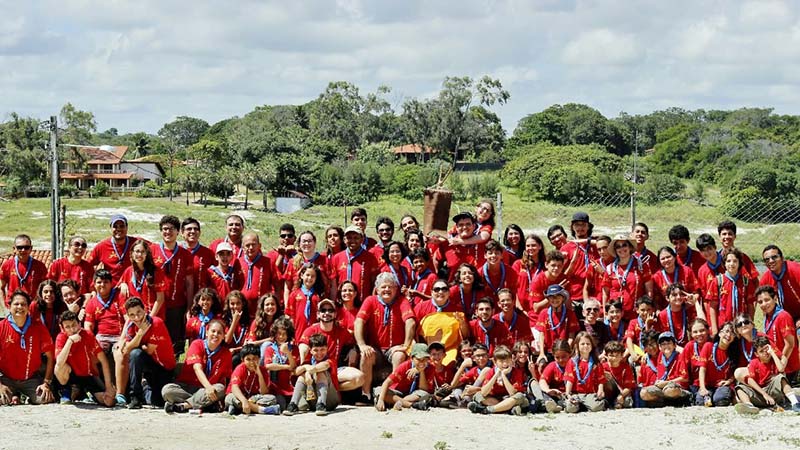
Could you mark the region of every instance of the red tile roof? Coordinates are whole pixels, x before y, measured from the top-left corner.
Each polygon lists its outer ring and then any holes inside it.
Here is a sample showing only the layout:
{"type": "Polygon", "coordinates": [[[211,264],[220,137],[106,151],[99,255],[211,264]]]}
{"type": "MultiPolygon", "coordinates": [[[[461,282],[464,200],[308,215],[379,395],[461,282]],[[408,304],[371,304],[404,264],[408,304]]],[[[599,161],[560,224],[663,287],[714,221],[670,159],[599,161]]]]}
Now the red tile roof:
{"type": "MultiPolygon", "coordinates": [[[[412,154],[423,153],[423,147],[416,144],[408,144],[393,148],[392,151],[395,154],[412,154]]],[[[424,153],[438,153],[438,150],[431,147],[426,146],[424,149],[424,153]]]]}

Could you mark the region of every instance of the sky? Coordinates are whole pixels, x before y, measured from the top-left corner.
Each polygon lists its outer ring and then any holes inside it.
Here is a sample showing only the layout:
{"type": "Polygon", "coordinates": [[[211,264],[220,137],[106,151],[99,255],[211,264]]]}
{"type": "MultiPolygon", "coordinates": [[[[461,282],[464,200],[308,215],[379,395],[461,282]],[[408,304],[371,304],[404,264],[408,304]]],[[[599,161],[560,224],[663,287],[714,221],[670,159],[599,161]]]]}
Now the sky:
{"type": "Polygon", "coordinates": [[[772,106],[779,114],[800,114],[800,1],[609,0],[427,1],[311,0],[291,1],[49,0],[34,1],[0,0],[0,121],[6,120],[11,112],[43,119],[57,113],[66,102],[95,114],[99,132],[114,127],[121,133],[141,131],[153,133],[179,115],[199,117],[210,123],[249,112],[259,105],[302,104],[317,97],[330,81],[350,81],[366,94],[385,84],[393,89],[386,97],[398,113],[405,99],[435,97],[445,76],[496,77],[511,94],[508,104],[494,107],[509,135],[521,118],[558,103],[585,103],[611,118],[622,112],[642,114],[670,107],[717,109],[772,106]]]}

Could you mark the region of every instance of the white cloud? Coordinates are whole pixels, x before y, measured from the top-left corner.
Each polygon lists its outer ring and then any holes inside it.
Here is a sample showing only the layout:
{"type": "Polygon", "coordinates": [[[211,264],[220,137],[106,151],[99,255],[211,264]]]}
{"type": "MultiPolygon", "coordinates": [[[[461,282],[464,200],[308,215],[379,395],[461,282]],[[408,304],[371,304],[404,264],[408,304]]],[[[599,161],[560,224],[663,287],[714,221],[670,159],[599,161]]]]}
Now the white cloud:
{"type": "Polygon", "coordinates": [[[598,29],[579,34],[577,38],[569,42],[565,47],[562,59],[568,65],[624,65],[632,63],[641,57],[642,53],[636,41],[632,35],[626,34],[608,29],[598,29]]]}

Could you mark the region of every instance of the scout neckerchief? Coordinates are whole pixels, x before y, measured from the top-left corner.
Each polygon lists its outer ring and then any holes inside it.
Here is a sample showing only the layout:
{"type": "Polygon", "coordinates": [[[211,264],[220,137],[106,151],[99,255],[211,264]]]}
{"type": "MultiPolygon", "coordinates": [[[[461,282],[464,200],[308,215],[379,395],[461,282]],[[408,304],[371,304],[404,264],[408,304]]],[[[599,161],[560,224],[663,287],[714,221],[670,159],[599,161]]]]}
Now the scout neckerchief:
{"type": "Polygon", "coordinates": [[[494,320],[490,319],[490,324],[488,327],[484,326],[483,321],[479,320],[478,321],[479,326],[484,333],[484,345],[486,345],[487,349],[490,347],[490,333],[494,326],[494,320]]]}
{"type": "Polygon", "coordinates": [[[764,332],[765,334],[770,332],[774,325],[775,320],[777,317],[779,312],[783,309],[777,306],[776,306],[772,314],[771,318],[767,318],[765,314],[764,323],[764,332]]]}
{"type": "Polygon", "coordinates": [[[415,277],[414,284],[414,290],[418,290],[419,286],[420,283],[428,277],[431,273],[430,269],[426,268],[423,272],[415,277]]]}
{"type": "Polygon", "coordinates": [[[130,240],[130,239],[127,235],[125,238],[125,245],[123,249],[122,253],[119,252],[116,246],[114,237],[110,238],[111,245],[114,252],[118,259],[118,262],[122,262],[129,248],[130,240]]]}
{"type": "Polygon", "coordinates": [[[199,242],[191,249],[188,246],[188,244],[185,244],[185,248],[190,251],[193,256],[197,253],[202,246],[199,242]]]}
{"type": "Polygon", "coordinates": [[[314,366],[317,364],[328,360],[328,358],[327,356],[320,360],[317,360],[316,357],[312,356],[311,359],[311,365],[314,366]]]}
{"type": "MultiPolygon", "coordinates": [[[[512,316],[509,326],[508,324],[508,329],[510,330],[514,329],[516,322],[518,318],[518,314],[515,309],[514,311],[513,309],[512,316]]],[[[499,319],[501,323],[505,323],[504,316],[505,315],[501,312],[499,315],[499,319]]]]}
{"type": "MultiPolygon", "coordinates": [[[[347,274],[346,281],[353,281],[352,277],[352,273],[354,260],[360,256],[364,252],[364,248],[362,247],[353,255],[351,256],[349,249],[345,249],[345,254],[347,258],[347,271],[346,276],[347,274]]],[[[360,279],[359,283],[363,282],[363,279],[360,279]]],[[[363,270],[363,263],[362,268],[363,270]]]]}
{"type": "Polygon", "coordinates": [[[199,334],[199,339],[205,339],[206,335],[206,327],[209,322],[214,318],[214,313],[210,311],[206,314],[200,311],[197,317],[200,323],[199,334]]]}
{"type": "MultiPolygon", "coordinates": [[[[135,332],[132,333],[133,328],[136,324],[132,321],[129,321],[125,329],[125,335],[127,339],[128,340],[132,340],[135,335],[135,332]]],[[[151,317],[148,313],[145,317],[145,319],[146,323],[151,324],[152,324],[152,319],[151,317]]]]}
{"type": "Polygon", "coordinates": [[[515,259],[519,259],[520,257],[520,255],[509,247],[505,247],[504,251],[512,255],[515,259]]]}
{"type": "Polygon", "coordinates": [[[562,304],[561,309],[560,319],[558,324],[554,324],[552,317],[553,311],[553,307],[549,306],[547,310],[547,319],[549,326],[549,330],[554,331],[559,330],[565,323],[565,319],[567,312],[566,305],[562,304]]]}
{"type": "Polygon", "coordinates": [[[19,283],[19,287],[22,287],[30,275],[33,262],[33,259],[30,255],[26,264],[26,271],[24,276],[20,276],[18,269],[19,262],[19,258],[16,254],[14,257],[14,270],[19,283]]]}
{"type": "Polygon", "coordinates": [[[252,262],[248,259],[246,253],[243,258],[247,266],[247,274],[246,289],[250,289],[252,285],[253,274],[255,265],[261,258],[262,254],[259,252],[253,260],[252,262]]]}
{"type": "Polygon", "coordinates": [[[446,304],[441,305],[441,306],[432,300],[431,299],[432,304],[436,307],[437,312],[442,312],[449,306],[450,302],[449,297],[445,303],[446,304]]]}
{"type": "Polygon", "coordinates": [[[229,240],[229,236],[225,236],[224,242],[226,242],[230,244],[232,248],[237,248],[238,246],[238,250],[236,253],[236,257],[237,259],[243,255],[243,249],[242,247],[235,244],[229,240]]]}
{"type": "Polygon", "coordinates": [[[585,385],[589,378],[594,366],[594,359],[590,354],[588,361],[588,368],[586,373],[583,377],[580,372],[580,356],[574,356],[573,362],[575,367],[575,371],[578,383],[581,385],[585,385]]]}
{"type": "Polygon", "coordinates": [[[224,274],[218,266],[212,265],[211,268],[212,271],[221,278],[231,287],[233,282],[233,273],[234,269],[232,265],[229,265],[226,271],[224,274]]]}
{"type": "Polygon", "coordinates": [[[643,319],[639,316],[637,316],[637,322],[639,326],[640,330],[639,337],[639,346],[643,349],[644,349],[643,338],[643,332],[645,329],[646,324],[645,323],[643,319]]]}
{"type": "Polygon", "coordinates": [[[708,267],[711,271],[713,273],[717,273],[717,271],[723,262],[721,256],[721,252],[717,251],[719,252],[716,252],[717,258],[717,262],[714,264],[710,263],[707,259],[706,263],[708,267]]]}
{"type": "Polygon", "coordinates": [[[147,275],[146,270],[143,270],[141,276],[137,280],[136,274],[136,270],[132,268],[131,275],[131,280],[135,289],[137,293],[141,294],[144,286],[146,277],[147,275]]]}
{"type": "Polygon", "coordinates": [[[301,284],[300,288],[302,292],[306,299],[304,310],[304,316],[307,322],[309,321],[311,316],[312,302],[312,298],[314,294],[313,288],[307,288],[305,285],[301,284]]]}
{"type": "Polygon", "coordinates": [[[474,283],[471,287],[471,296],[472,298],[468,309],[465,300],[463,284],[459,283],[459,290],[461,299],[462,307],[466,316],[469,316],[471,311],[474,306],[477,299],[477,293],[474,287],[474,283]]]}
{"type": "Polygon", "coordinates": [[[753,356],[754,350],[754,341],[757,336],[757,331],[754,326],[752,330],[752,339],[750,342],[750,349],[748,352],[745,348],[745,344],[748,339],[740,339],[741,350],[748,363],[750,362],[753,356]]]}
{"type": "Polygon", "coordinates": [[[489,263],[487,262],[482,266],[482,271],[485,279],[488,285],[492,292],[496,294],[505,284],[506,274],[505,265],[501,262],[499,263],[501,272],[501,276],[499,286],[495,287],[491,280],[491,277],[489,273],[489,263]]]}
{"type": "Polygon", "coordinates": [[[665,368],[665,372],[661,379],[661,380],[666,381],[673,367],[671,367],[675,360],[677,355],[677,351],[673,351],[670,357],[666,358],[662,352],[661,356],[662,362],[665,368]]]}
{"type": "Polygon", "coordinates": [[[110,292],[108,301],[107,302],[103,300],[99,293],[96,294],[96,298],[101,305],[103,310],[105,310],[109,309],[111,305],[112,305],[117,292],[117,288],[112,288],[110,292]]]}
{"type": "Polygon", "coordinates": [[[663,278],[666,283],[666,287],[673,284],[677,284],[679,282],[679,278],[680,272],[679,267],[675,264],[671,282],[666,272],[666,270],[662,268],[661,273],[663,278]]]}
{"type": "Polygon", "coordinates": [[[717,361],[717,350],[719,345],[719,341],[713,344],[712,353],[712,361],[714,365],[718,372],[722,373],[725,368],[730,364],[730,360],[726,352],[726,357],[723,363],[719,364],[717,361]]]}
{"type": "Polygon", "coordinates": [[[167,250],[163,242],[159,245],[161,253],[165,260],[165,261],[162,267],[167,275],[171,274],[170,273],[172,260],[176,257],[180,250],[180,246],[176,245],[171,256],[168,258],[166,252],[167,250]]]}
{"type": "Polygon", "coordinates": [[[621,277],[618,272],[619,266],[619,258],[617,257],[612,264],[612,269],[615,277],[620,285],[621,289],[625,288],[627,284],[627,278],[630,271],[633,266],[634,258],[630,257],[626,267],[621,277]]]}
{"type": "Polygon", "coordinates": [[[687,329],[686,316],[687,314],[685,305],[682,305],[681,308],[682,318],[681,331],[680,335],[675,331],[674,322],[672,315],[672,311],[669,307],[667,310],[667,315],[670,332],[676,337],[677,342],[682,342],[686,336],[686,327],[687,329]]]}
{"type": "Polygon", "coordinates": [[[645,354],[645,361],[647,366],[653,373],[657,375],[657,368],[650,358],[650,354],[645,354]]]}
{"type": "MultiPolygon", "coordinates": [[[[687,255],[683,264],[684,265],[688,267],[691,267],[692,255],[692,248],[687,246],[687,255]]],[[[677,252],[676,250],[676,254],[677,256],[677,252]]]]}
{"type": "Polygon", "coordinates": [[[782,308],[784,303],[784,291],[782,281],[786,274],[788,265],[785,261],[779,275],[775,275],[775,273],[770,270],[769,272],[771,275],[777,286],[778,298],[778,306],[782,308]]]}
{"type": "Polygon", "coordinates": [[[303,255],[304,261],[301,267],[309,267],[313,265],[320,255],[320,253],[319,252],[315,252],[313,256],[311,258],[307,259],[303,255]]]}
{"type": "Polygon", "coordinates": [[[213,365],[213,359],[212,361],[213,356],[217,354],[221,350],[222,346],[221,344],[217,346],[217,348],[212,351],[208,345],[208,341],[204,339],[204,345],[206,357],[205,373],[207,377],[211,376],[212,369],[213,365]]]}
{"type": "Polygon", "coordinates": [[[408,275],[406,270],[404,266],[399,266],[399,273],[401,277],[402,275],[402,280],[399,278],[398,273],[393,264],[389,264],[389,267],[392,274],[397,282],[399,286],[408,286],[408,275]]]}
{"type": "Polygon", "coordinates": [[[585,269],[588,269],[590,262],[591,239],[591,238],[592,237],[587,237],[586,239],[586,243],[585,247],[578,245],[577,247],[584,252],[584,261],[585,269]]]}
{"type": "Polygon", "coordinates": [[[380,297],[376,296],[377,301],[384,307],[384,311],[382,325],[385,326],[389,325],[389,324],[391,317],[391,304],[386,304],[380,297]]]}
{"type": "Polygon", "coordinates": [[[739,305],[739,295],[737,283],[739,279],[739,274],[737,273],[734,278],[726,271],[724,275],[732,284],[731,295],[732,313],[731,317],[735,317],[738,315],[739,305]]]}
{"type": "Polygon", "coordinates": [[[19,327],[13,319],[11,314],[8,314],[6,319],[7,321],[13,329],[15,331],[20,335],[20,345],[21,349],[26,350],[26,337],[25,335],[32,323],[30,315],[27,316],[22,328],[19,327]]]}
{"type": "Polygon", "coordinates": [[[242,340],[245,334],[246,329],[240,324],[238,325],[237,325],[239,329],[240,330],[238,334],[234,331],[233,337],[234,343],[238,345],[242,340]]]}

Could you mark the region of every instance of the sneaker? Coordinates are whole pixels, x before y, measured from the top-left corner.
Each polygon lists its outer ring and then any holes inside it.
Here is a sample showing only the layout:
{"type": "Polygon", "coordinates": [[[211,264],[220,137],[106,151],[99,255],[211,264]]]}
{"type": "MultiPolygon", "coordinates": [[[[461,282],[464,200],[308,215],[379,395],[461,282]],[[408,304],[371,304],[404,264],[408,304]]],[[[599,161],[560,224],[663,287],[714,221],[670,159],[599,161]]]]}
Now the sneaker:
{"type": "Polygon", "coordinates": [[[228,414],[232,416],[240,415],[242,411],[234,406],[235,405],[230,405],[227,410],[228,414]]]}
{"type": "Polygon", "coordinates": [[[735,407],[735,411],[740,414],[759,414],[759,408],[755,407],[752,403],[737,403],[735,407]]]}
{"type": "Polygon", "coordinates": [[[285,416],[292,416],[296,414],[299,410],[297,404],[293,403],[290,402],[287,406],[287,408],[281,413],[285,416]]]}
{"type": "Polygon", "coordinates": [[[169,414],[173,414],[174,412],[174,404],[169,402],[165,402],[164,407],[164,409],[165,413],[169,414]]]}
{"type": "Polygon", "coordinates": [[[71,389],[64,389],[62,390],[61,391],[60,404],[65,405],[72,404],[71,393],[71,389]]]}
{"type": "Polygon", "coordinates": [[[120,406],[124,406],[127,404],[127,400],[124,394],[116,394],[115,398],[116,404],[116,405],[120,406]]]}
{"type": "Polygon", "coordinates": [[[420,401],[417,401],[412,404],[412,408],[423,411],[429,410],[430,408],[430,403],[426,401],[422,400],[418,400],[420,401]]]}
{"type": "Polygon", "coordinates": [[[260,413],[268,415],[281,415],[280,406],[276,404],[264,407],[260,407],[259,410],[260,413]]]}
{"type": "Polygon", "coordinates": [[[511,414],[515,416],[524,416],[527,414],[521,406],[517,405],[518,406],[514,406],[511,410],[511,414]]]}
{"type": "Polygon", "coordinates": [[[545,410],[549,413],[558,413],[562,412],[563,408],[556,403],[555,401],[551,400],[547,400],[545,403],[545,410]]]}
{"type": "Polygon", "coordinates": [[[374,406],[374,404],[373,400],[369,398],[366,394],[362,393],[356,400],[354,404],[356,406],[374,406]]]}
{"type": "Polygon", "coordinates": [[[791,406],[791,411],[796,413],[800,413],[800,403],[796,403],[791,406]]]}
{"type": "Polygon", "coordinates": [[[130,400],[127,405],[127,408],[132,410],[137,409],[142,409],[142,405],[141,401],[138,397],[134,396],[130,399],[130,400]]]}
{"type": "Polygon", "coordinates": [[[472,401],[468,404],[468,408],[472,413],[479,414],[489,414],[488,408],[485,406],[481,404],[474,401],[472,401]]]}
{"type": "Polygon", "coordinates": [[[323,403],[318,401],[316,405],[316,409],[315,414],[318,416],[326,416],[328,415],[328,411],[326,405],[323,403]]]}

